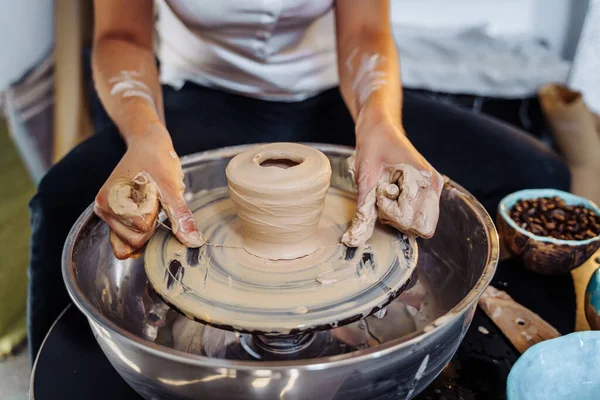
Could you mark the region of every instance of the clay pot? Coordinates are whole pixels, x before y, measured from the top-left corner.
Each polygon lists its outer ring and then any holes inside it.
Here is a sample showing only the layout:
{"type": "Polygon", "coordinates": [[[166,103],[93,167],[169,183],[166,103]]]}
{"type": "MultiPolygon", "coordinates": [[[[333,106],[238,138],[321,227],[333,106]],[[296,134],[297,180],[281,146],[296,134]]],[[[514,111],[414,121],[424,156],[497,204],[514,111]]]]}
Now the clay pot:
{"type": "Polygon", "coordinates": [[[238,155],[231,160],[226,170],[230,197],[233,202],[242,227],[243,246],[248,252],[259,257],[273,260],[298,258],[316,251],[319,245],[318,229],[331,177],[331,166],[327,157],[317,149],[303,145],[292,143],[272,143],[253,148],[238,155]]]}

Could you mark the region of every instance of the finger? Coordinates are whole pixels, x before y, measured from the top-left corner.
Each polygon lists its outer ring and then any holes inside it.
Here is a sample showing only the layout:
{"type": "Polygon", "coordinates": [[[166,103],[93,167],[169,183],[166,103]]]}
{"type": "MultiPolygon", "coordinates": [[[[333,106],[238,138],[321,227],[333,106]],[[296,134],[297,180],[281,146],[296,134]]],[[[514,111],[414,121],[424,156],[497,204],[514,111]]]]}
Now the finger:
{"type": "Polygon", "coordinates": [[[347,159],[347,162],[348,170],[350,174],[353,181],[356,182],[356,151],[354,151],[351,156],[347,159]]]}
{"type": "Polygon", "coordinates": [[[349,229],[342,235],[342,243],[349,247],[357,247],[366,243],[372,235],[377,220],[376,199],[376,192],[375,185],[378,175],[370,173],[368,160],[362,161],[358,167],[356,163],[356,151],[348,160],[349,171],[352,177],[356,179],[357,193],[357,208],[349,229]]]}
{"type": "Polygon", "coordinates": [[[444,183],[442,176],[438,173],[436,171],[430,188],[424,193],[424,197],[419,214],[415,219],[414,225],[414,229],[418,231],[423,238],[428,239],[434,236],[439,219],[440,198],[444,183]]]}
{"type": "Polygon", "coordinates": [[[163,198],[162,203],[163,208],[171,223],[171,227],[173,232],[180,242],[184,244],[187,247],[196,248],[202,246],[206,241],[203,235],[198,230],[196,222],[193,215],[182,196],[181,193],[177,193],[177,194],[163,198]]]}
{"type": "Polygon", "coordinates": [[[342,238],[342,243],[349,247],[357,247],[366,243],[372,235],[377,220],[376,199],[376,190],[372,189],[365,197],[365,199],[362,204],[358,207],[348,230],[344,234],[342,238]]]}
{"type": "Polygon", "coordinates": [[[146,232],[154,228],[159,209],[158,189],[155,183],[147,173],[142,172],[135,176],[132,181],[124,180],[117,180],[111,183],[108,189],[103,188],[98,195],[96,199],[96,204],[102,209],[106,211],[110,211],[116,219],[133,230],[140,232],[146,232]]]}
{"type": "Polygon", "coordinates": [[[377,186],[377,192],[379,196],[383,196],[391,200],[395,200],[399,197],[400,193],[400,189],[396,184],[392,183],[388,184],[389,183],[383,183],[377,186]]]}
{"type": "Polygon", "coordinates": [[[382,190],[379,190],[377,198],[377,210],[378,216],[381,222],[394,228],[402,232],[411,233],[415,211],[412,202],[396,198],[397,199],[391,199],[382,194],[382,190]]]}
{"type": "Polygon", "coordinates": [[[115,257],[120,260],[124,260],[132,257],[136,257],[140,255],[140,252],[119,239],[119,237],[111,230],[109,238],[111,246],[113,250],[115,257]]]}
{"type": "Polygon", "coordinates": [[[443,181],[437,172],[425,171],[420,171],[409,165],[401,164],[392,167],[392,180],[399,179],[391,184],[383,182],[378,185],[377,205],[379,218],[382,222],[406,233],[410,233],[425,238],[431,238],[435,232],[439,216],[439,201],[443,181]],[[396,192],[394,186],[399,186],[399,195],[395,200],[394,196],[396,192]]]}
{"type": "Polygon", "coordinates": [[[389,225],[405,233],[415,233],[414,221],[419,211],[420,205],[421,189],[429,187],[429,182],[425,182],[425,177],[415,168],[407,164],[398,164],[390,166],[389,177],[388,181],[380,181],[377,187],[377,203],[378,215],[382,223],[389,225]]]}
{"type": "Polygon", "coordinates": [[[420,206],[412,227],[412,230],[418,233],[418,235],[426,239],[432,238],[435,232],[439,217],[439,197],[433,189],[424,193],[424,198],[420,206]]]}
{"type": "Polygon", "coordinates": [[[156,224],[152,229],[147,232],[137,232],[124,225],[111,214],[100,209],[96,212],[109,226],[114,234],[118,236],[121,241],[134,249],[138,249],[144,246],[147,241],[152,237],[156,228],[156,224]]]}

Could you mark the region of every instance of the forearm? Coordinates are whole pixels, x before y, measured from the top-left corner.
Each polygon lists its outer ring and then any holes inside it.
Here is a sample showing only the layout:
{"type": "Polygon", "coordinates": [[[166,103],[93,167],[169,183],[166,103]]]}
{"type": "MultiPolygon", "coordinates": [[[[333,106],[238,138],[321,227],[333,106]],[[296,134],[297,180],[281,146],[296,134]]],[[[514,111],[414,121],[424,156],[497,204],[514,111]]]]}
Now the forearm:
{"type": "Polygon", "coordinates": [[[402,98],[400,68],[395,44],[390,31],[386,27],[382,29],[376,28],[368,28],[356,29],[350,32],[338,32],[337,38],[338,66],[341,93],[355,121],[359,123],[363,120],[384,118],[397,124],[401,123],[402,98]]]}
{"type": "Polygon", "coordinates": [[[105,109],[120,131],[125,141],[129,144],[138,136],[156,133],[168,137],[164,128],[164,114],[162,102],[162,92],[153,53],[150,49],[120,37],[101,37],[95,41],[92,59],[92,65],[94,81],[98,95],[105,109]]]}

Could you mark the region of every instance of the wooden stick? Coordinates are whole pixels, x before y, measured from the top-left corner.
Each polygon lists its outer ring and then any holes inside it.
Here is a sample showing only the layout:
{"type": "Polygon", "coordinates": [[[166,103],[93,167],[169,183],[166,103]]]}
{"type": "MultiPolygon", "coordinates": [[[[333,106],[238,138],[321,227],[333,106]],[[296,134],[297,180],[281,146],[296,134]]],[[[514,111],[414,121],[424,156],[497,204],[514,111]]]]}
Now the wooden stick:
{"type": "Polygon", "coordinates": [[[498,290],[490,285],[484,292],[481,297],[478,304],[488,317],[493,321],[519,352],[523,353],[530,347],[542,341],[559,337],[560,333],[538,315],[515,301],[505,292],[498,290]]]}
{"type": "Polygon", "coordinates": [[[54,50],[55,64],[55,100],[53,162],[57,162],[76,145],[91,134],[92,126],[88,111],[84,87],[82,52],[82,48],[90,22],[88,10],[90,6],[88,1],[74,0],[56,0],[55,5],[55,46],[54,50]]]}

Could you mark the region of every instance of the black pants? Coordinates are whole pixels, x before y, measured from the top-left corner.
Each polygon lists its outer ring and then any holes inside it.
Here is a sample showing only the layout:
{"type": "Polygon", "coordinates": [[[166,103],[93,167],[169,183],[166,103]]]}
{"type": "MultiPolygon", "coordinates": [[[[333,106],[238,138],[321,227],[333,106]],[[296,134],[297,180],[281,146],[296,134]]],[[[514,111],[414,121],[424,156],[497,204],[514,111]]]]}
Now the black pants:
{"type": "MultiPolygon", "coordinates": [[[[570,173],[560,158],[530,136],[502,123],[410,93],[404,93],[404,126],[411,140],[422,154],[440,171],[464,186],[479,199],[493,217],[499,200],[510,192],[524,188],[554,188],[569,190],[570,173]]],[[[167,124],[178,154],[183,155],[220,147],[248,143],[279,141],[315,142],[354,145],[354,124],[336,88],[301,102],[287,103],[262,101],[186,83],[180,91],[164,87],[164,101],[167,124]]],[[[71,226],[88,205],[92,203],[96,194],[124,153],[125,147],[117,129],[102,112],[95,120],[96,134],[77,147],[47,173],[30,204],[32,229],[29,306],[29,336],[32,355],[36,354],[45,335],[54,320],[69,301],[62,279],[60,267],[62,247],[71,226]]]]}

